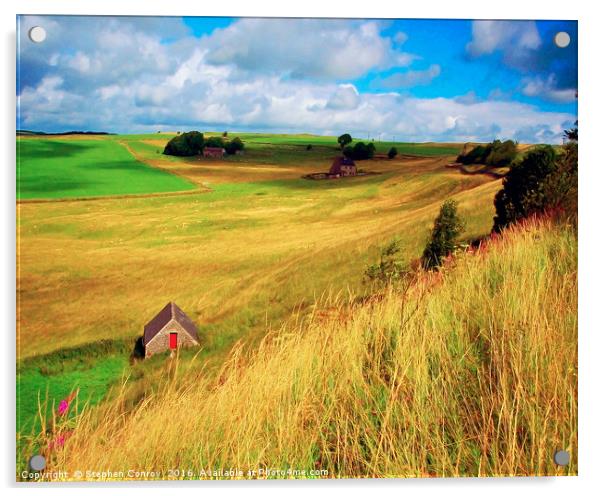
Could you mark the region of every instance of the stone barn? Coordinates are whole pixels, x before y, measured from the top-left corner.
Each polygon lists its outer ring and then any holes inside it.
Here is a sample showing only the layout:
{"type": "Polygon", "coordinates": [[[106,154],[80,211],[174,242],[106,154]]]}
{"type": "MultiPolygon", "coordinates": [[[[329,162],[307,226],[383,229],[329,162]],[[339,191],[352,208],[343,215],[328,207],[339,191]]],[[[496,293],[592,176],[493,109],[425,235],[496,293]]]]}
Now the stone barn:
{"type": "Polygon", "coordinates": [[[329,177],[340,177],[353,176],[357,175],[357,168],[353,160],[349,158],[339,156],[334,159],[329,172],[329,177]]]}
{"type": "Polygon", "coordinates": [[[189,317],[174,303],[170,302],[150,321],[144,326],[143,342],[145,358],[169,350],[174,351],[178,348],[196,346],[200,344],[198,336],[198,329],[189,317]]]}
{"type": "Polygon", "coordinates": [[[222,158],[225,154],[225,149],[220,147],[204,147],[203,151],[203,155],[204,157],[213,158],[222,158]]]}

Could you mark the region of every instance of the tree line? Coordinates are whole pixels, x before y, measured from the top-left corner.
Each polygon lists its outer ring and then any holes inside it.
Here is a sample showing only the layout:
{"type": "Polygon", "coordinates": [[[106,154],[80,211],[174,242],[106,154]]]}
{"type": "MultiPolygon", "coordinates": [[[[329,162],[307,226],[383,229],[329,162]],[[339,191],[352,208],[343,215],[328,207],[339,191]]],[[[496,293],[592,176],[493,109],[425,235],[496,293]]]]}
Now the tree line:
{"type": "Polygon", "coordinates": [[[166,145],[163,152],[165,155],[182,156],[193,156],[202,154],[204,148],[208,147],[223,148],[227,154],[232,155],[244,149],[244,144],[240,138],[236,137],[231,140],[227,140],[227,132],[220,137],[211,137],[205,138],[202,132],[195,131],[191,131],[176,135],[166,145]]]}
{"type": "MultiPolygon", "coordinates": [[[[365,160],[373,158],[376,150],[375,146],[373,142],[366,143],[359,141],[352,145],[353,139],[349,133],[344,133],[337,138],[337,141],[344,156],[354,160],[365,160]]],[[[395,147],[391,147],[387,154],[389,159],[392,159],[399,153],[395,147]]]]}

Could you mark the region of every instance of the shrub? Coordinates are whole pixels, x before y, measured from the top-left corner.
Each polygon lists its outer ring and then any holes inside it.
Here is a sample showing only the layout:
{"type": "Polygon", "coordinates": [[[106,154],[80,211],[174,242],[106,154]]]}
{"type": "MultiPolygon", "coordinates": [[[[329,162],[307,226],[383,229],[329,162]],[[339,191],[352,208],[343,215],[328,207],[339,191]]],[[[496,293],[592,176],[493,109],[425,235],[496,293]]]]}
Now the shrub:
{"type": "Polygon", "coordinates": [[[556,172],[558,166],[554,149],[549,144],[532,150],[518,163],[512,166],[503,181],[503,187],[496,195],[494,201],[496,213],[493,230],[499,232],[510,224],[537,212],[542,212],[548,208],[554,206],[549,191],[555,181],[552,175],[556,172]]]}
{"type": "Polygon", "coordinates": [[[459,155],[456,160],[461,163],[467,165],[477,163],[484,163],[488,152],[486,147],[482,145],[478,145],[471,150],[465,154],[459,155]]]}
{"type": "Polygon", "coordinates": [[[176,136],[167,143],[164,149],[163,153],[167,155],[180,156],[191,156],[200,154],[204,145],[204,138],[203,134],[197,131],[191,131],[176,136]]]}
{"type": "Polygon", "coordinates": [[[458,236],[464,229],[464,224],[459,217],[457,213],[457,203],[453,200],[446,200],[442,205],[438,216],[435,220],[430,239],[425,248],[422,257],[422,264],[425,269],[434,269],[440,266],[444,258],[455,250],[458,236]]]}
{"type": "Polygon", "coordinates": [[[516,142],[509,140],[502,142],[500,140],[496,140],[489,145],[490,147],[489,152],[486,158],[486,164],[491,166],[502,167],[510,165],[516,157],[518,152],[516,142]]]}
{"type": "Polygon", "coordinates": [[[241,151],[244,149],[244,145],[242,141],[239,137],[235,137],[235,138],[225,144],[225,149],[227,154],[232,155],[239,151],[241,151]]]}
{"type": "Polygon", "coordinates": [[[479,145],[466,153],[459,154],[456,161],[466,165],[475,164],[480,164],[498,167],[507,166],[513,162],[517,155],[517,143],[511,140],[507,140],[503,142],[498,139],[486,145],[479,145]]]}
{"type": "Polygon", "coordinates": [[[308,151],[312,150],[313,146],[310,144],[309,143],[306,147],[307,152],[308,151]]]}
{"type": "Polygon", "coordinates": [[[364,276],[366,280],[379,283],[384,284],[400,279],[405,273],[402,263],[396,259],[398,254],[401,250],[401,245],[399,239],[394,239],[381,250],[379,262],[368,266],[365,271],[364,276]]]}
{"type": "Polygon", "coordinates": [[[347,145],[343,150],[343,154],[348,158],[355,160],[364,160],[373,158],[375,151],[375,147],[373,143],[366,144],[363,142],[358,142],[353,146],[347,145]]]}
{"type": "Polygon", "coordinates": [[[398,152],[396,148],[397,147],[391,147],[387,155],[389,159],[393,159],[396,155],[397,157],[398,152]]]}
{"type": "Polygon", "coordinates": [[[350,134],[346,133],[344,134],[343,134],[337,138],[337,142],[339,143],[341,149],[343,149],[352,142],[352,138],[350,134]]]}
{"type": "Polygon", "coordinates": [[[543,181],[542,188],[542,192],[546,200],[547,207],[553,209],[560,210],[575,222],[578,210],[578,146],[576,140],[572,140],[564,145],[562,151],[557,157],[556,170],[543,181]]]}
{"type": "Polygon", "coordinates": [[[353,147],[353,153],[352,158],[355,160],[360,160],[369,158],[369,151],[367,145],[363,142],[357,142],[353,147]]]}
{"type": "Polygon", "coordinates": [[[224,131],[222,134],[222,137],[226,138],[228,135],[228,131],[224,131]]]}

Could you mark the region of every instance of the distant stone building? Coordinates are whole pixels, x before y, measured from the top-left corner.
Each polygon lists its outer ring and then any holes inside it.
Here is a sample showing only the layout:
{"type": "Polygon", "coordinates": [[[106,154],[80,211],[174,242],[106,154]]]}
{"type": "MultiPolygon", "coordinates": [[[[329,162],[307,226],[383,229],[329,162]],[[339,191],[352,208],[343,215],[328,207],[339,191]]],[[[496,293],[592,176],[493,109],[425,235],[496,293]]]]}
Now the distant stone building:
{"type": "Polygon", "coordinates": [[[204,157],[215,158],[222,158],[225,154],[225,149],[220,147],[204,147],[203,150],[203,155],[204,157]]]}
{"type": "Polygon", "coordinates": [[[147,358],[155,354],[170,350],[175,350],[180,347],[190,347],[199,345],[198,329],[189,317],[174,303],[170,302],[150,321],[144,326],[143,344],[145,357],[147,358]]]}
{"type": "Polygon", "coordinates": [[[341,156],[337,156],[334,160],[329,171],[329,177],[338,177],[353,176],[357,175],[357,168],[353,160],[349,158],[341,156]]]}

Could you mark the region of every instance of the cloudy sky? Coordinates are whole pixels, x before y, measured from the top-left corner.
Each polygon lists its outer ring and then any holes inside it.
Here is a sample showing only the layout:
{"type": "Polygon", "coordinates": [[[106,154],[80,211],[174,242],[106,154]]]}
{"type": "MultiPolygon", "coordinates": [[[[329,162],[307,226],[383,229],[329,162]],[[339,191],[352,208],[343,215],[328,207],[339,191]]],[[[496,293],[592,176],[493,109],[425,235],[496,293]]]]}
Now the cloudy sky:
{"type": "Polygon", "coordinates": [[[17,128],[48,131],[95,130],[124,133],[190,129],[338,134],[349,131],[353,136],[410,141],[482,141],[499,138],[531,142],[559,142],[564,128],[570,127],[577,117],[577,24],[573,21],[352,20],[224,18],[23,16],[18,19],[17,128]],[[34,43],[27,37],[31,26],[42,26],[48,34],[44,43],[34,43]],[[569,46],[561,49],[554,44],[554,34],[565,30],[572,38],[569,46]]]}

